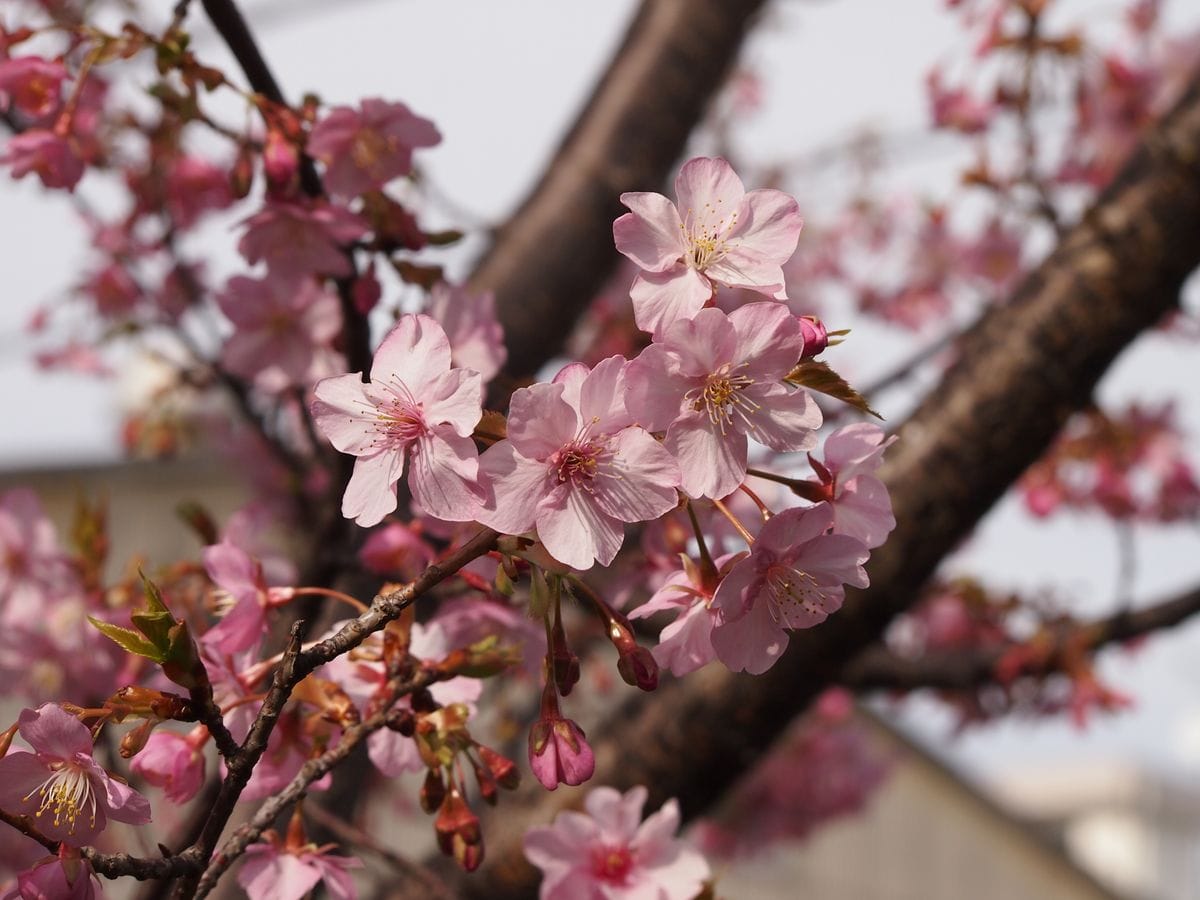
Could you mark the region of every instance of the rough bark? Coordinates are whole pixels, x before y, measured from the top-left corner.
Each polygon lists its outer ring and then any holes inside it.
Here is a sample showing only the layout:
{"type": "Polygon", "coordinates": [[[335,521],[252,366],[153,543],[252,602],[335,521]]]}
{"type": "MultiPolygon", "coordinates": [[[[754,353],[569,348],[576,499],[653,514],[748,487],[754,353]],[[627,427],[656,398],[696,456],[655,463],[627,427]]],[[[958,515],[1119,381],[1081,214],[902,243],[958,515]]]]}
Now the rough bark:
{"type": "Polygon", "coordinates": [[[543,178],[502,229],[470,279],[473,286],[496,292],[498,317],[505,329],[509,353],[508,374],[517,379],[530,376],[561,347],[575,321],[612,272],[618,259],[612,244],[611,224],[624,210],[617,198],[622,191],[655,189],[663,183],[734,60],[753,19],[766,0],[644,0],[602,80],[560,146],[543,178]]]}
{"type": "MultiPolygon", "coordinates": [[[[819,691],[838,680],[845,664],[879,639],[890,620],[910,606],[924,582],[1018,476],[1042,453],[1069,414],[1087,402],[1097,381],[1125,346],[1174,306],[1185,278],[1200,261],[1200,79],[1196,79],[1174,110],[1149,132],[1122,173],[1044,263],[1021,284],[1009,303],[988,312],[961,342],[959,361],[907,421],[882,473],[891,493],[898,526],[888,543],[874,554],[869,567],[873,587],[849,598],[844,609],[819,628],[794,634],[787,655],[760,679],[734,675],[715,667],[664,685],[651,696],[633,696],[605,725],[592,731],[597,763],[594,783],[626,788],[640,782],[650,787],[649,809],[677,796],[688,818],[715,802],[819,691]]],[[[528,825],[547,823],[558,810],[578,802],[581,792],[562,789],[550,795],[537,789],[506,800],[487,828],[489,859],[464,887],[470,897],[509,898],[534,896],[537,874],[522,858],[519,839],[528,825]]]]}

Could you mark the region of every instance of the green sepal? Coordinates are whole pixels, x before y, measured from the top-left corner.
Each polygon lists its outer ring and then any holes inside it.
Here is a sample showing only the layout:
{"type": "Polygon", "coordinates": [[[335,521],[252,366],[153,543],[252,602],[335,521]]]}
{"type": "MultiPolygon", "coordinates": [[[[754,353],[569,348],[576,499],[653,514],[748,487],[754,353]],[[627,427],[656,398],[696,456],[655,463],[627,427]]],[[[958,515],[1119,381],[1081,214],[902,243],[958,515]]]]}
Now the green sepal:
{"type": "Polygon", "coordinates": [[[128,652],[150,659],[157,663],[161,663],[165,657],[164,653],[137,631],[101,621],[89,615],[87,620],[103,634],[128,652]]]}

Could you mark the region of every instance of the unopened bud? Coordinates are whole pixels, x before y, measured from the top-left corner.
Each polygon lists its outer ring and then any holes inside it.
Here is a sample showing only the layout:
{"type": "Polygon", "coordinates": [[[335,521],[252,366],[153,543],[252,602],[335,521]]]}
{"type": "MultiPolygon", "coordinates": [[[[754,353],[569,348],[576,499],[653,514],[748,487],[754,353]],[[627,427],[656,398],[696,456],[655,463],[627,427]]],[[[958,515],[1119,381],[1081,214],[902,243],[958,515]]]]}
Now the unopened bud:
{"type": "Polygon", "coordinates": [[[298,183],[299,157],[296,148],[289,140],[273,128],[268,132],[263,152],[263,165],[270,193],[276,197],[285,197],[293,194],[298,183]]]}
{"type": "Polygon", "coordinates": [[[429,769],[427,773],[419,793],[419,803],[424,812],[431,814],[441,806],[446,796],[446,786],[440,769],[429,769]]]}
{"type": "Polygon", "coordinates": [[[415,730],[415,717],[411,709],[404,708],[391,710],[387,716],[386,725],[391,730],[397,732],[406,737],[412,737],[415,730]]]}
{"type": "Polygon", "coordinates": [[[15,723],[6,730],[0,734],[0,758],[4,757],[7,753],[11,745],[13,739],[19,727],[19,723],[15,723]]]}
{"type": "Polygon", "coordinates": [[[824,351],[828,345],[829,339],[826,328],[822,322],[814,316],[799,316],[798,321],[800,326],[803,342],[800,358],[805,359],[815,357],[824,351]]]}
{"type": "Polygon", "coordinates": [[[567,696],[581,677],[581,670],[579,658],[568,645],[565,631],[562,625],[560,616],[556,612],[555,622],[551,633],[552,645],[550,652],[550,660],[553,671],[553,677],[561,696],[567,696]]]}
{"type": "Polygon", "coordinates": [[[648,649],[633,642],[629,649],[620,653],[617,666],[619,674],[626,683],[645,691],[654,691],[658,685],[659,671],[658,664],[648,649]]]}
{"type": "Polygon", "coordinates": [[[130,759],[140,752],[145,746],[154,728],[159,724],[158,720],[150,719],[142,722],[136,727],[124,735],[120,741],[119,752],[123,758],[130,759]]]}
{"type": "Polygon", "coordinates": [[[479,753],[481,760],[488,768],[499,785],[506,790],[514,790],[519,786],[520,778],[520,773],[514,761],[485,746],[479,746],[479,753]]]}
{"type": "Polygon", "coordinates": [[[230,191],[234,198],[243,199],[248,196],[253,186],[254,172],[254,160],[252,150],[247,146],[243,145],[240,149],[229,176],[230,191]]]}

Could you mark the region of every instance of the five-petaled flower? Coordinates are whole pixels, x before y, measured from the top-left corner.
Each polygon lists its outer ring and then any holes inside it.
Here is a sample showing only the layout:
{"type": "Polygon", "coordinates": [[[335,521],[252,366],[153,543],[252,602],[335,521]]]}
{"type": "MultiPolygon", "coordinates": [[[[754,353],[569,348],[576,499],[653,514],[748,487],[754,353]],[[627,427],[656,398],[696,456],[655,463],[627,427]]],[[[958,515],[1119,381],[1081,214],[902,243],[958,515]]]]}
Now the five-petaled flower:
{"type": "Polygon", "coordinates": [[[792,508],[774,516],[763,525],[748,556],[733,566],[714,593],[713,606],[720,618],[711,635],[718,659],[732,670],[761,674],[775,663],[788,645],[788,631],[818,625],[843,605],[845,583],[860,588],[868,586],[868,577],[862,567],[870,553],[858,538],[828,532],[833,523],[833,511],[826,503],[808,509],[792,508]]]}
{"type": "Polygon", "coordinates": [[[29,816],[40,832],[50,839],[76,846],[90,844],[105,827],[109,818],[131,824],[145,824],[151,820],[150,804],[144,796],[111,776],[93,759],[91,732],[80,721],[57,705],[45,704],[35,710],[23,709],[18,721],[20,735],[34,752],[15,750],[0,759],[0,807],[10,813],[29,816]]]}
{"type": "Polygon", "coordinates": [[[607,566],[615,557],[623,540],[623,524],[653,519],[677,505],[678,468],[668,452],[642,428],[636,427],[624,404],[626,360],[611,356],[591,370],[579,363],[565,367],[550,384],[536,384],[513,393],[508,421],[508,439],[489,448],[480,459],[480,471],[494,491],[495,502],[479,514],[479,521],[506,534],[520,534],[534,529],[550,554],[559,562],[577,569],[588,569],[596,561],[607,566]]]}
{"type": "Polygon", "coordinates": [[[467,521],[475,518],[484,493],[477,483],[479,460],[471,435],[482,413],[482,379],[475,371],[451,367],[451,348],[441,325],[426,315],[405,315],[376,350],[369,383],[363,383],[358,372],[327,378],[317,383],[312,409],[317,426],[338,450],[357,457],[343,500],[342,513],[364,527],[376,524],[397,507],[396,484],[409,462],[408,484],[416,501],[430,516],[449,521],[467,521]]]}
{"type": "Polygon", "coordinates": [[[659,193],[627,192],[619,200],[632,211],[614,221],[613,232],[617,249],[642,269],[630,290],[638,327],[659,335],[676,320],[693,316],[713,297],[717,285],[750,290],[778,300],[786,299],[783,264],[794,254],[803,224],[795,199],[782,192],[766,188],[748,192],[725,159],[700,157],[684,164],[675,182],[677,205],[659,193]]]}
{"type": "Polygon", "coordinates": [[[799,324],[783,304],[751,303],[728,314],[712,307],[668,326],[661,342],[652,344],[629,366],[629,407],[641,414],[641,424],[653,431],[666,431],[664,444],[680,463],[683,490],[692,497],[720,498],[735,490],[746,475],[748,436],[776,451],[810,450],[816,443],[815,431],[823,421],[820,410],[805,390],[788,387],[781,381],[796,363],[802,342],[799,324]]]}
{"type": "Polygon", "coordinates": [[[642,823],[641,814],[649,791],[640,785],[623,794],[610,787],[597,787],[585,798],[586,813],[561,811],[551,826],[532,828],[524,835],[525,856],[545,873],[540,890],[540,900],[571,900],[601,898],[605,900],[632,900],[649,897],[658,900],[691,900],[699,894],[711,871],[703,856],[675,836],[681,822],[677,801],[672,799],[642,823]]]}

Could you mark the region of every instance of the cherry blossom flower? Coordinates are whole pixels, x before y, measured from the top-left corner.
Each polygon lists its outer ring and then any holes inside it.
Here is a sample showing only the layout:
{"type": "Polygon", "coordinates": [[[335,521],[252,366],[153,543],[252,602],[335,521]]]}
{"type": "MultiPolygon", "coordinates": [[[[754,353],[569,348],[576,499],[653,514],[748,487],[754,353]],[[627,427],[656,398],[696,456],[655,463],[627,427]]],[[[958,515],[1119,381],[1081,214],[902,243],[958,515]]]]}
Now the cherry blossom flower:
{"type": "Polygon", "coordinates": [[[26,56],[0,61],[0,109],[15,109],[25,116],[37,120],[52,116],[59,108],[61,101],[61,88],[67,74],[62,64],[34,56],[26,56]]]}
{"type": "Polygon", "coordinates": [[[288,602],[294,594],[291,588],[268,588],[265,582],[261,563],[227,540],[204,549],[204,564],[209,576],[220,588],[220,599],[225,601],[221,621],[202,635],[201,641],[223,654],[232,654],[254,647],[267,631],[267,609],[288,602]]]}
{"type": "Polygon", "coordinates": [[[711,308],[668,326],[660,342],[651,345],[629,366],[627,405],[640,416],[641,424],[653,431],[667,430],[664,444],[680,463],[683,490],[691,497],[723,497],[737,488],[746,475],[748,436],[776,451],[808,450],[816,445],[815,431],[822,421],[820,410],[805,390],[785,386],[781,381],[798,360],[803,341],[797,320],[783,304],[751,303],[728,314],[711,308]]]}
{"type": "Polygon", "coordinates": [[[186,736],[174,732],[156,731],[150,735],[145,746],[132,761],[131,769],[152,784],[163,789],[168,799],[177,804],[182,804],[192,799],[204,782],[205,768],[205,758],[200,746],[207,737],[207,732],[201,727],[191,735],[186,736]]]}
{"type": "Polygon", "coordinates": [[[750,290],[778,300],[786,299],[783,265],[795,251],[803,223],[795,200],[782,192],[765,188],[746,193],[743,185],[726,160],[719,158],[695,158],[684,164],[675,182],[677,205],[658,193],[626,192],[619,199],[631,211],[614,221],[613,232],[617,249],[643,269],[630,288],[638,327],[658,335],[679,318],[690,318],[712,298],[717,285],[750,290]]]}
{"type": "Polygon", "coordinates": [[[566,366],[550,384],[536,384],[513,393],[508,420],[508,439],[491,446],[480,459],[481,472],[495,492],[495,502],[479,514],[478,521],[507,534],[521,534],[534,529],[550,554],[559,562],[577,569],[611,563],[623,541],[622,523],[652,520],[677,505],[678,468],[667,451],[644,430],[635,426],[624,405],[626,360],[612,356],[591,370],[579,363],[566,366]]]}
{"type": "Polygon", "coordinates": [[[887,488],[873,473],[881,466],[883,451],[896,440],[896,436],[887,437],[879,426],[864,422],[845,426],[830,434],[825,440],[823,464],[813,461],[834,514],[834,532],[858,538],[870,549],[882,545],[895,525],[887,488]]]}
{"type": "Polygon", "coordinates": [[[111,777],[93,758],[91,733],[80,721],[57,705],[45,704],[36,710],[24,709],[19,716],[19,733],[34,751],[13,750],[0,759],[0,808],[17,815],[28,815],[40,831],[50,839],[76,846],[90,844],[105,827],[109,818],[131,824],[145,824],[151,820],[150,805],[144,796],[111,777]]]}
{"type": "Polygon", "coordinates": [[[324,183],[331,192],[346,197],[353,197],[381,187],[395,178],[408,174],[412,167],[412,151],[417,148],[434,146],[440,142],[441,136],[432,122],[414,114],[402,103],[390,103],[377,98],[369,98],[362,101],[358,110],[345,106],[336,107],[313,128],[307,147],[309,154],[326,164],[324,183]]]}
{"type": "MultiPolygon", "coordinates": [[[[351,857],[330,855],[331,846],[317,847],[311,844],[295,847],[286,846],[276,839],[265,843],[256,843],[246,847],[246,858],[236,880],[252,900],[299,900],[310,892],[322,880],[329,894],[337,900],[356,900],[357,891],[348,870],[362,866],[361,861],[351,857]]],[[[268,832],[268,837],[274,837],[274,833],[268,832]]]]}
{"type": "Polygon", "coordinates": [[[26,488],[18,488],[0,494],[0,624],[5,632],[36,620],[54,596],[61,596],[75,580],[69,559],[60,546],[54,525],[46,515],[37,494],[26,488]]]}
{"type": "Polygon", "coordinates": [[[236,327],[223,348],[222,363],[232,373],[253,380],[255,387],[274,394],[294,385],[307,386],[319,373],[328,373],[332,367],[328,345],[339,332],[342,321],[337,301],[313,277],[296,280],[273,277],[258,280],[236,275],[216,299],[222,311],[236,327]]]}
{"type": "Polygon", "coordinates": [[[165,203],[173,224],[178,228],[190,228],[205,212],[227,208],[233,200],[227,173],[211,162],[199,156],[185,155],[172,160],[165,173],[165,203]]]}
{"type": "Polygon", "coordinates": [[[451,347],[440,325],[427,315],[405,315],[376,350],[369,383],[364,384],[358,372],[324,379],[316,385],[312,410],[317,426],[339,451],[358,457],[342,503],[343,514],[365,527],[376,524],[397,506],[395,486],[411,457],[408,482],[414,498],[431,516],[451,521],[472,521],[485,494],[477,484],[479,456],[471,435],[482,413],[482,380],[477,372],[451,367],[451,347]]]}
{"type": "Polygon", "coordinates": [[[8,139],[4,153],[0,157],[0,165],[10,165],[12,178],[19,179],[31,172],[36,173],[45,187],[72,190],[84,174],[84,163],[68,139],[45,129],[30,129],[8,139]]]}
{"type": "Polygon", "coordinates": [[[490,291],[470,292],[464,288],[442,282],[434,286],[431,293],[429,314],[443,326],[451,343],[453,365],[477,370],[485,382],[490,381],[500,370],[507,358],[507,352],[503,342],[503,330],[495,316],[494,294],[490,291]]]}
{"type": "Polygon", "coordinates": [[[273,274],[299,276],[317,274],[346,277],[352,274],[350,262],[342,248],[362,237],[367,231],[366,223],[345,208],[326,204],[310,210],[294,203],[270,202],[262,210],[245,220],[246,230],[238,245],[238,250],[251,265],[263,260],[273,274]]]}
{"type": "Polygon", "coordinates": [[[833,510],[826,504],[806,509],[790,509],[776,515],[764,524],[752,547],[750,555],[735,565],[718,587],[712,603],[722,617],[711,635],[718,659],[732,670],[760,674],[773,666],[788,645],[788,631],[815,626],[842,606],[845,583],[862,588],[869,584],[863,566],[870,553],[860,540],[846,535],[826,533],[833,523],[833,510]]]}
{"type": "Polygon", "coordinates": [[[699,895],[711,872],[703,856],[675,836],[681,822],[677,801],[670,800],[657,812],[639,824],[648,793],[644,786],[636,786],[623,795],[611,787],[599,787],[591,791],[585,801],[586,813],[561,811],[551,826],[531,828],[524,837],[525,856],[545,873],[539,895],[542,900],[635,900],[640,897],[661,900],[691,900],[699,895]]]}
{"type": "Polygon", "coordinates": [[[104,892],[88,861],[80,857],[77,851],[60,844],[61,848],[59,857],[47,857],[29,869],[18,874],[15,885],[7,892],[0,896],[0,900],[103,900],[104,892]]]}

